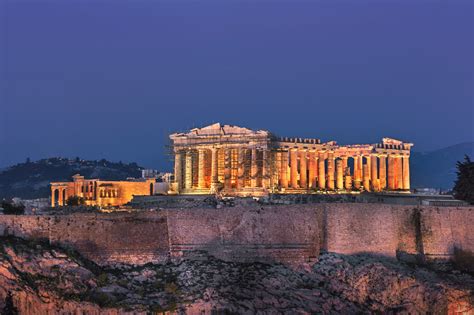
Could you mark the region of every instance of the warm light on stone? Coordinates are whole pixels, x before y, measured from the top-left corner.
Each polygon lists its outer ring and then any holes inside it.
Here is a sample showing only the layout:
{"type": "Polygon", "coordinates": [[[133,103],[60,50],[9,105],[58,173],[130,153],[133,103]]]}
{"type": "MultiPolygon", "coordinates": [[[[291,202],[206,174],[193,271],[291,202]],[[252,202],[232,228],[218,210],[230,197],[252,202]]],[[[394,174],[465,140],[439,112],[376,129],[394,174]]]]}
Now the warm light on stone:
{"type": "Polygon", "coordinates": [[[263,195],[270,192],[303,193],[322,191],[358,191],[409,190],[410,186],[409,157],[412,144],[389,138],[383,138],[381,143],[356,145],[339,145],[334,141],[323,143],[318,139],[276,137],[267,131],[261,130],[256,131],[245,128],[217,123],[203,128],[196,128],[184,133],[177,133],[170,135],[175,159],[175,182],[172,186],[179,194],[205,194],[219,191],[228,195],[263,195]]]}
{"type": "Polygon", "coordinates": [[[142,179],[122,181],[105,181],[98,179],[86,179],[82,176],[77,174],[73,176],[73,182],[51,182],[51,206],[65,206],[69,197],[78,197],[83,198],[85,205],[106,206],[119,206],[130,202],[134,196],[145,195],[153,195],[155,179],[142,179]]]}

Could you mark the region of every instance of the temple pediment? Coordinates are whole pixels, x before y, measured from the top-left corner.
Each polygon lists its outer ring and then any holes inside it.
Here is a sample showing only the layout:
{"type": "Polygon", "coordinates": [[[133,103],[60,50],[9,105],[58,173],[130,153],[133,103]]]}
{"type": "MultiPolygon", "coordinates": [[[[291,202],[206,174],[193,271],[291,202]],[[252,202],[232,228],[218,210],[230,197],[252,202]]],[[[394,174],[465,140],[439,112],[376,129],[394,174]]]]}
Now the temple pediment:
{"type": "Polygon", "coordinates": [[[220,123],[215,123],[204,127],[191,129],[188,133],[179,133],[171,135],[176,136],[193,137],[197,136],[208,137],[218,136],[233,135],[243,136],[260,135],[269,135],[268,131],[261,131],[263,130],[255,131],[247,128],[231,125],[223,125],[220,123]]]}
{"type": "Polygon", "coordinates": [[[398,139],[388,138],[383,138],[382,141],[383,144],[398,145],[404,144],[403,143],[403,141],[397,140],[398,139]]]}

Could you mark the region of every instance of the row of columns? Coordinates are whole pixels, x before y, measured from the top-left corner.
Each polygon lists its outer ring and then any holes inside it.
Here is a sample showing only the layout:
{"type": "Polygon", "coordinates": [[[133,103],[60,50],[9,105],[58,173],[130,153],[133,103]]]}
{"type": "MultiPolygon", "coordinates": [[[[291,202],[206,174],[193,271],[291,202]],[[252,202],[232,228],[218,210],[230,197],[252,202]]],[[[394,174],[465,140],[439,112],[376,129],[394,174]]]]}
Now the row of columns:
{"type": "Polygon", "coordinates": [[[409,155],[379,154],[336,156],[334,152],[322,152],[292,149],[285,151],[272,152],[255,148],[238,148],[234,149],[224,148],[212,148],[210,149],[184,150],[175,152],[175,176],[179,190],[200,189],[215,189],[218,185],[222,184],[224,188],[232,188],[241,189],[247,187],[257,187],[270,188],[270,178],[276,178],[273,182],[279,188],[333,190],[359,190],[363,189],[368,191],[395,190],[410,190],[409,155]],[[219,150],[223,150],[224,159],[219,164],[219,150]],[[352,173],[348,162],[349,158],[353,158],[353,169],[352,173]],[[246,158],[250,157],[250,163],[246,163],[246,158]],[[223,182],[219,183],[219,177],[223,178],[223,182]],[[197,171],[197,181],[194,179],[197,171]]]}
{"type": "Polygon", "coordinates": [[[280,170],[278,183],[280,188],[333,190],[338,189],[353,190],[351,189],[359,190],[363,187],[366,191],[379,191],[387,189],[392,190],[410,190],[409,156],[395,155],[386,155],[377,154],[335,157],[333,151],[329,153],[291,149],[288,151],[281,151],[277,153],[277,161],[280,161],[280,170]],[[352,156],[354,163],[352,175],[347,161],[352,156]],[[387,171],[387,161],[388,163],[388,174],[387,171]],[[288,166],[289,168],[289,179],[288,176],[288,166]]]}
{"type": "Polygon", "coordinates": [[[221,184],[219,181],[219,170],[223,168],[224,178],[223,184],[225,188],[232,188],[232,182],[235,182],[235,188],[240,189],[246,187],[267,187],[268,183],[268,175],[267,162],[268,154],[266,150],[260,150],[256,148],[240,148],[234,149],[220,148],[213,148],[209,149],[185,150],[175,152],[175,178],[178,184],[178,190],[195,188],[202,189],[212,188],[211,190],[215,189],[217,185],[221,184]],[[250,150],[250,168],[249,170],[250,186],[245,184],[245,157],[247,150],[250,150]],[[206,183],[206,167],[209,161],[206,161],[206,157],[210,155],[210,183],[206,183]],[[197,155],[197,185],[193,185],[193,181],[195,169],[193,162],[193,157],[197,155]],[[224,158],[223,166],[219,164],[219,150],[223,150],[224,158]],[[232,166],[236,161],[237,169],[233,174],[232,166]],[[237,161],[232,157],[236,149],[237,161]],[[260,153],[262,162],[258,163],[258,156],[260,153]],[[210,154],[206,154],[206,150],[210,151],[210,154]]]}
{"type": "Polygon", "coordinates": [[[57,200],[57,205],[62,206],[64,206],[66,203],[66,193],[67,187],[58,187],[52,186],[51,189],[51,207],[55,207],[56,206],[56,202],[57,200]],[[56,198],[56,190],[58,193],[58,197],[56,201],[56,198]]]}

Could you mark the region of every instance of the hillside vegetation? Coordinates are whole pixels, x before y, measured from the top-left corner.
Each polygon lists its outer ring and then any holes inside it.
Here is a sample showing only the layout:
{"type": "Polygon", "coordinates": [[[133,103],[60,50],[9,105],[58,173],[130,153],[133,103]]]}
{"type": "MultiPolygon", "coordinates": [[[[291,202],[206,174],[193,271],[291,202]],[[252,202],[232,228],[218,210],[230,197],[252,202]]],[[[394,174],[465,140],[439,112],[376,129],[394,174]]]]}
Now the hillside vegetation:
{"type": "Polygon", "coordinates": [[[78,158],[74,159],[58,158],[50,158],[32,162],[21,163],[5,169],[0,172],[0,199],[5,198],[18,197],[26,199],[43,198],[49,196],[50,191],[49,184],[53,181],[70,181],[72,176],[79,173],[87,178],[99,178],[105,180],[123,180],[129,177],[140,177],[142,168],[135,163],[128,164],[120,162],[117,163],[108,161],[104,159],[95,161],[82,160],[78,158]]]}

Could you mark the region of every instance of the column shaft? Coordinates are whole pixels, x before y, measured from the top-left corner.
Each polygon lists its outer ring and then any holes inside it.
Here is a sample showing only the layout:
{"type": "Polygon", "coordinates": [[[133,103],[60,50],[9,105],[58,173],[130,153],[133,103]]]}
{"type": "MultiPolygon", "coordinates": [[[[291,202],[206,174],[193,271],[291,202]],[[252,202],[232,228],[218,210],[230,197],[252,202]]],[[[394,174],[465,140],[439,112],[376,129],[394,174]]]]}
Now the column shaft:
{"type": "Polygon", "coordinates": [[[403,189],[403,177],[402,162],[402,158],[401,156],[397,156],[395,159],[396,163],[396,189],[400,189],[399,190],[403,189]]]}
{"type": "Polygon", "coordinates": [[[264,149],[262,152],[262,171],[261,175],[262,177],[261,183],[262,181],[262,187],[264,188],[268,188],[269,186],[269,180],[271,173],[270,175],[269,168],[269,163],[268,159],[269,153],[267,149],[264,149]]]}
{"type": "Polygon", "coordinates": [[[63,200],[63,189],[61,188],[59,189],[58,200],[58,204],[59,206],[63,206],[64,205],[63,200]]]}
{"type": "Polygon", "coordinates": [[[361,185],[361,177],[362,173],[361,166],[361,156],[354,156],[354,188],[356,189],[360,189],[361,185]]]}
{"type": "Polygon", "coordinates": [[[217,154],[218,152],[216,148],[212,148],[211,151],[211,190],[214,191],[215,191],[216,187],[216,185],[218,182],[218,161],[217,154]]]}
{"type": "Polygon", "coordinates": [[[327,177],[328,181],[326,184],[328,190],[334,190],[335,186],[335,165],[334,152],[333,154],[332,152],[328,154],[327,167],[327,177]]]}
{"type": "Polygon", "coordinates": [[[390,190],[394,190],[395,188],[395,172],[394,157],[391,155],[389,155],[388,158],[388,187],[390,190]]]}
{"type": "Polygon", "coordinates": [[[185,183],[184,188],[187,189],[191,189],[192,187],[192,180],[193,176],[192,171],[192,154],[191,150],[187,150],[185,154],[185,173],[184,175],[185,179],[185,183]]]}
{"type": "Polygon", "coordinates": [[[325,189],[326,187],[326,178],[325,169],[325,155],[326,154],[322,153],[319,155],[318,166],[318,185],[319,189],[325,189]]]}
{"type": "Polygon", "coordinates": [[[371,162],[371,186],[373,191],[379,191],[378,177],[377,170],[377,156],[373,154],[370,156],[371,162]]]}
{"type": "Polygon", "coordinates": [[[238,151],[238,168],[236,185],[237,189],[240,189],[244,187],[244,161],[245,149],[239,148],[238,151]]]}
{"type": "Polygon", "coordinates": [[[180,152],[176,152],[175,155],[175,165],[174,174],[175,178],[174,180],[177,186],[178,192],[183,188],[183,178],[182,173],[183,175],[182,162],[182,153],[180,152]]]}
{"type": "Polygon", "coordinates": [[[410,177],[409,160],[409,156],[404,156],[403,159],[403,189],[406,190],[410,190],[410,177]]]}
{"type": "Polygon", "coordinates": [[[336,162],[336,188],[339,190],[343,189],[343,163],[341,159],[338,159],[336,162]]]}
{"type": "Polygon", "coordinates": [[[386,156],[379,156],[379,184],[380,190],[382,190],[386,189],[387,185],[387,181],[386,166],[386,156]]]}
{"type": "Polygon", "coordinates": [[[298,188],[298,172],[297,161],[298,163],[297,157],[297,153],[298,153],[296,149],[292,149],[291,151],[290,149],[290,169],[291,167],[290,173],[290,177],[291,187],[294,188],[298,188]]]}
{"type": "Polygon", "coordinates": [[[363,182],[364,190],[366,191],[370,191],[370,176],[369,171],[370,169],[368,164],[363,164],[363,182]]]}
{"type": "Polygon", "coordinates": [[[288,188],[288,153],[287,151],[283,151],[282,153],[281,151],[281,159],[280,178],[280,184],[281,188],[288,188]]]}
{"type": "Polygon", "coordinates": [[[198,188],[202,188],[201,189],[205,188],[205,150],[203,149],[199,149],[198,152],[198,188]]]}
{"type": "Polygon", "coordinates": [[[253,148],[251,151],[251,187],[257,187],[257,177],[258,173],[257,156],[257,149],[253,148]]]}
{"type": "Polygon", "coordinates": [[[300,181],[299,186],[302,188],[306,189],[307,187],[307,155],[306,151],[302,150],[299,155],[300,155],[300,181]]]}
{"type": "Polygon", "coordinates": [[[224,166],[225,167],[224,172],[224,188],[227,189],[231,189],[232,187],[232,172],[231,167],[232,159],[231,161],[232,154],[231,149],[225,149],[224,166]]]}
{"type": "Polygon", "coordinates": [[[350,167],[346,167],[345,170],[345,181],[344,179],[345,185],[345,189],[348,191],[352,190],[352,179],[350,167]]]}
{"type": "Polygon", "coordinates": [[[309,173],[308,180],[308,184],[309,188],[313,188],[313,190],[316,186],[317,172],[316,158],[316,154],[314,151],[310,151],[309,153],[308,160],[309,158],[308,173],[309,173]]]}

